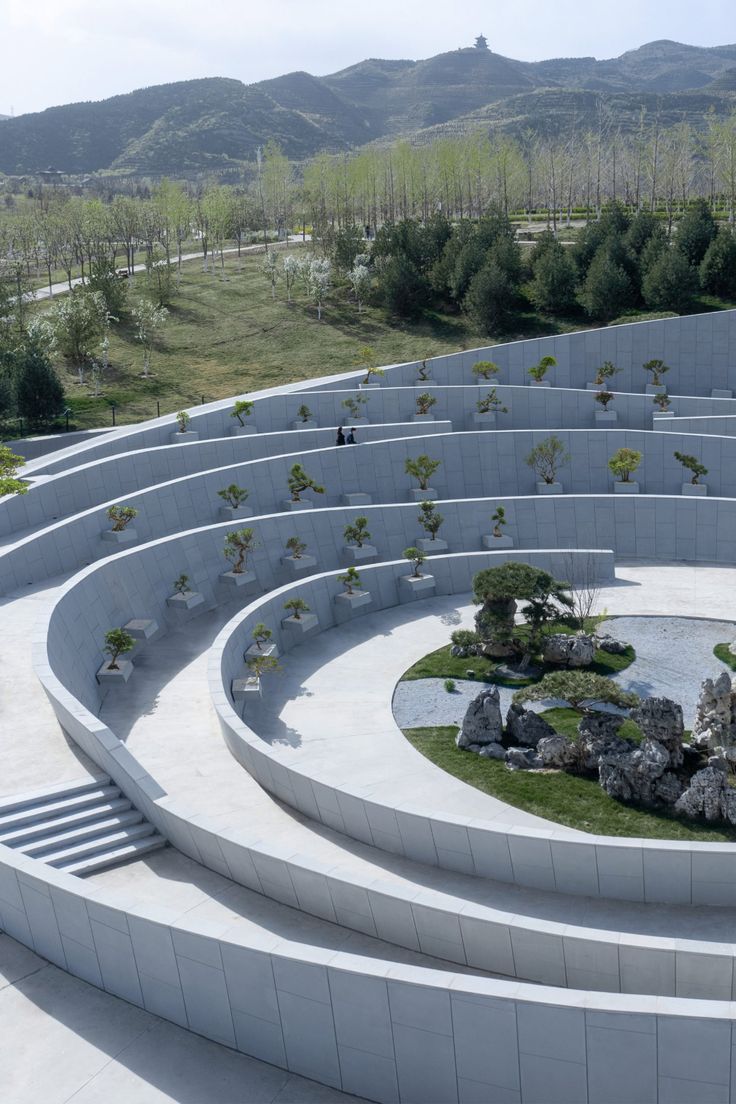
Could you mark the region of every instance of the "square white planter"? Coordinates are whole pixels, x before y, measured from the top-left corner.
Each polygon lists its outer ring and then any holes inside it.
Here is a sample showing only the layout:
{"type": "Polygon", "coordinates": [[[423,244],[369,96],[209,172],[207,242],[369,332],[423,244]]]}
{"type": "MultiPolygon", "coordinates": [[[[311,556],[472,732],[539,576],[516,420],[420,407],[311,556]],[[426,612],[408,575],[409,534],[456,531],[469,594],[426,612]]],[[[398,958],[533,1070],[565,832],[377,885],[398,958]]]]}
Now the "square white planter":
{"type": "Polygon", "coordinates": [[[318,427],[317,422],[313,420],[303,420],[299,419],[292,422],[292,429],[297,430],[301,430],[314,429],[318,427]]]}
{"type": "Polygon", "coordinates": [[[537,482],[536,486],[538,495],[554,495],[563,493],[563,488],[560,482],[549,483],[543,482],[537,482]]]}
{"type": "Polygon", "coordinates": [[[178,431],[170,435],[170,442],[173,444],[179,444],[195,442],[199,440],[199,431],[192,431],[180,432],[178,431]]]}
{"type": "Polygon", "coordinates": [[[513,538],[507,535],[503,535],[500,537],[496,537],[491,534],[483,535],[482,540],[483,547],[490,550],[501,550],[513,547],[513,538]]]}
{"type": "Polygon", "coordinates": [[[495,412],[490,412],[484,413],[476,412],[472,414],[472,425],[478,429],[491,429],[496,427],[497,416],[495,412]]]}
{"type": "Polygon", "coordinates": [[[346,417],[343,426],[344,430],[348,429],[352,426],[357,427],[370,424],[368,417],[364,416],[359,417],[346,417]]]}
{"type": "Polygon", "coordinates": [[[313,569],[318,564],[315,556],[303,554],[299,557],[285,556],[281,559],[282,565],[288,569],[294,575],[313,569]]]}
{"type": "Polygon", "coordinates": [[[220,507],[219,512],[220,519],[224,521],[228,521],[232,522],[253,516],[253,511],[250,507],[242,505],[238,507],[224,506],[220,507]]]}
{"type": "Polygon", "coordinates": [[[667,419],[671,419],[675,417],[675,411],[659,412],[654,412],[652,416],[654,421],[657,421],[667,419]]]}
{"type": "Polygon", "coordinates": [[[339,607],[346,608],[352,610],[371,603],[371,595],[369,591],[355,590],[351,595],[345,592],[335,595],[335,604],[339,607]]]}
{"type": "Polygon", "coordinates": [[[711,398],[724,399],[728,399],[733,398],[733,391],[730,389],[716,389],[711,390],[711,398]]]}
{"type": "Polygon", "coordinates": [[[133,619],[124,626],[124,631],[128,632],[130,636],[137,640],[144,641],[150,639],[158,630],[158,623],[152,619],[133,619]]]}
{"type": "Polygon", "coordinates": [[[357,507],[372,504],[372,495],[362,492],[345,493],[342,497],[342,504],[351,507],[357,507]]]}
{"type": "Polygon", "coordinates": [[[354,563],[361,562],[377,557],[377,548],[369,544],[365,544],[360,547],[353,545],[347,545],[343,547],[343,551],[346,558],[354,563]]]}
{"type": "Polygon", "coordinates": [[[292,615],[281,620],[281,625],[284,630],[294,634],[302,635],[315,629],[319,626],[317,615],[311,612],[301,613],[299,620],[292,615]]]}
{"type": "Polygon", "coordinates": [[[435,422],[435,416],[431,414],[420,414],[416,413],[411,416],[411,422],[435,422]]]}
{"type": "Polygon", "coordinates": [[[270,642],[267,644],[262,645],[260,649],[255,643],[251,644],[244,653],[244,660],[260,656],[278,658],[279,654],[278,646],[274,643],[270,642]]]}
{"type": "Polygon", "coordinates": [[[448,543],[440,538],[430,539],[432,538],[418,538],[415,543],[416,547],[427,554],[445,552],[448,548],[448,543]]]}
{"type": "Polygon", "coordinates": [[[617,423],[618,419],[618,415],[616,411],[595,410],[595,423],[601,425],[611,425],[617,423]]]}
{"type": "Polygon", "coordinates": [[[430,387],[437,386],[436,380],[429,378],[424,379],[415,379],[413,386],[418,387],[430,387]]]}
{"type": "Polygon", "coordinates": [[[237,437],[253,435],[258,433],[257,426],[247,423],[243,426],[238,425],[230,429],[230,436],[237,437]]]}
{"type": "Polygon", "coordinates": [[[120,531],[106,530],[101,533],[102,541],[119,545],[124,545],[133,543],[138,539],[137,532],[134,528],[129,527],[120,531]]]}
{"type": "Polygon", "coordinates": [[[302,499],[295,501],[291,499],[282,501],[282,509],[286,511],[293,512],[308,510],[314,508],[314,504],[312,500],[308,499],[302,499]]]}
{"type": "Polygon", "coordinates": [[[424,574],[418,577],[413,575],[405,576],[400,576],[398,580],[399,586],[399,595],[401,600],[405,600],[420,596],[425,597],[435,590],[435,579],[432,575],[424,574]]]}
{"type": "Polygon", "coordinates": [[[231,693],[234,702],[240,703],[262,699],[261,679],[253,676],[240,679],[231,680],[231,693]]]}
{"type": "Polygon", "coordinates": [[[430,501],[438,500],[439,497],[437,491],[433,488],[429,487],[425,489],[412,489],[410,492],[410,499],[415,502],[430,501]]]}
{"type": "Polygon", "coordinates": [[[545,379],[540,381],[531,380],[531,385],[535,387],[551,387],[552,385],[551,381],[545,379]]]}
{"type": "Polygon", "coordinates": [[[668,389],[666,383],[662,383],[658,385],[647,383],[645,393],[652,396],[659,394],[666,393],[668,389]]]}
{"type": "Polygon", "coordinates": [[[117,662],[117,669],[109,670],[109,660],[106,660],[98,670],[96,676],[98,683],[108,686],[113,685],[124,685],[129,679],[133,670],[133,664],[130,660],[126,660],[119,658],[117,662]]]}
{"type": "Polygon", "coordinates": [[[230,587],[239,588],[256,582],[256,577],[254,572],[250,571],[242,571],[236,574],[233,570],[220,574],[219,578],[220,582],[230,587]]]}
{"type": "Polygon", "coordinates": [[[614,493],[619,494],[638,494],[640,491],[640,486],[638,482],[632,480],[622,481],[614,481],[614,493]]]}
{"type": "Polygon", "coordinates": [[[364,383],[360,382],[358,386],[360,390],[371,390],[380,388],[380,383],[364,383]]]}
{"type": "Polygon", "coordinates": [[[682,496],[699,497],[703,497],[707,496],[708,490],[707,484],[700,483],[694,484],[690,482],[682,483],[682,496]]]}
{"type": "Polygon", "coordinates": [[[182,593],[177,593],[170,596],[166,599],[166,603],[169,608],[180,610],[190,610],[200,605],[204,602],[204,596],[199,592],[194,592],[189,590],[182,593]]]}

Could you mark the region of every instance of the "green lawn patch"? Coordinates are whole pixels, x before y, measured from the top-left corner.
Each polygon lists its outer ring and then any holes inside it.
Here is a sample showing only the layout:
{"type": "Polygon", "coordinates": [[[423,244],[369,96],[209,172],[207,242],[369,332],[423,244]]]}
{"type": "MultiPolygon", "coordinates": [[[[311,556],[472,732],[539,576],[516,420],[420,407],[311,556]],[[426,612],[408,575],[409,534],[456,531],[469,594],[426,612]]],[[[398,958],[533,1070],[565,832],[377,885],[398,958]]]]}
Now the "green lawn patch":
{"type": "MultiPolygon", "coordinates": [[[[484,758],[456,748],[454,741],[458,729],[454,726],[404,729],[405,736],[416,749],[439,767],[455,777],[505,802],[536,815],[578,830],[601,835],[683,840],[718,843],[736,840],[736,831],[709,827],[649,810],[621,804],[605,794],[596,781],[560,772],[540,772],[508,771],[503,762],[484,758]]],[[[569,710],[550,710],[544,714],[549,721],[552,714],[568,714],[569,710]]],[[[559,717],[559,724],[569,724],[568,717],[559,717]]]]}
{"type": "Polygon", "coordinates": [[[736,671],[736,656],[730,652],[730,642],[716,645],[713,650],[715,656],[722,662],[732,670],[736,671]]]}

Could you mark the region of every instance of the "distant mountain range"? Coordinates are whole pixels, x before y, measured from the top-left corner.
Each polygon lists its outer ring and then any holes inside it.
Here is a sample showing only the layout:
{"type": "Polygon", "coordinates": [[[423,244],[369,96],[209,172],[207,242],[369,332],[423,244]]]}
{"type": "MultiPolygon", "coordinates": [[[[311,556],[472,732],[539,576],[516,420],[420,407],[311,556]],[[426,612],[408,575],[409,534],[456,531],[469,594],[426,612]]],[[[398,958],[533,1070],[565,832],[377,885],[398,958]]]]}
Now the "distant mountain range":
{"type": "Polygon", "coordinates": [[[438,134],[484,125],[517,134],[525,129],[556,132],[595,125],[603,103],[612,123],[625,130],[638,124],[641,109],[659,113],[664,124],[685,120],[701,127],[710,111],[723,116],[736,108],[736,45],[701,48],[664,40],[650,43],[614,59],[570,58],[527,63],[474,47],[447,52],[422,61],[369,59],[324,78],[298,72],[248,85],[234,79],[210,78],[154,86],[97,102],[76,103],[11,118],[0,116],[0,173],[28,175],[51,165],[68,173],[181,174],[223,170],[253,160],[257,147],[274,138],[291,159],[301,160],[323,150],[337,152],[403,136],[422,141],[438,134]]]}

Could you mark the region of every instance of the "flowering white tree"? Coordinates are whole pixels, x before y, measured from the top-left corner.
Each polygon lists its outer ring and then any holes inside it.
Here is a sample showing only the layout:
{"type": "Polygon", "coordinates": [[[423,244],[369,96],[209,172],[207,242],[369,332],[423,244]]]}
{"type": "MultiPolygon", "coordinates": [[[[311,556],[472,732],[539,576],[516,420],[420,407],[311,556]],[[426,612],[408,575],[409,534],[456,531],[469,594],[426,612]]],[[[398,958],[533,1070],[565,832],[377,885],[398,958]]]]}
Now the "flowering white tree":
{"type": "Polygon", "coordinates": [[[315,258],[310,261],[308,282],[307,286],[309,298],[317,305],[318,320],[321,320],[322,306],[329,293],[331,285],[331,266],[329,260],[315,258]]]}
{"type": "Polygon", "coordinates": [[[143,366],[143,378],[150,378],[150,364],[154,341],[157,331],[162,328],[165,323],[169,313],[166,308],[155,304],[148,299],[138,298],[132,310],[132,315],[136,325],[136,337],[141,343],[144,355],[143,366]]]}
{"type": "Polygon", "coordinates": [[[362,264],[356,263],[348,275],[348,278],[357,303],[358,313],[362,312],[362,304],[368,292],[371,282],[371,276],[368,267],[362,264]]]}
{"type": "Polygon", "coordinates": [[[284,258],[282,270],[282,274],[287,293],[287,301],[291,303],[291,293],[294,286],[299,275],[300,262],[293,254],[289,254],[284,258]]]}
{"type": "Polygon", "coordinates": [[[266,252],[262,266],[262,270],[265,277],[271,284],[272,298],[276,298],[276,284],[281,276],[281,272],[279,266],[279,256],[271,250],[266,252]]]}

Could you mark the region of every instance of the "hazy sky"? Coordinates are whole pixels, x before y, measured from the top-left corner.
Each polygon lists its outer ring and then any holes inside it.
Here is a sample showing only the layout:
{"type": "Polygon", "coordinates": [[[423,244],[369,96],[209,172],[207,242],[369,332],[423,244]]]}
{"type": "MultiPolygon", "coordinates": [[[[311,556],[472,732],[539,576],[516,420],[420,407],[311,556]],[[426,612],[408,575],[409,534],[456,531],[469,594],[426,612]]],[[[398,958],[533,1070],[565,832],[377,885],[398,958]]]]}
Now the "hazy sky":
{"type": "Polygon", "coordinates": [[[0,114],[31,112],[55,104],[101,98],[148,85],[205,76],[229,76],[249,83],[300,68],[319,75],[336,71],[368,57],[421,58],[470,44],[478,33],[485,33],[494,52],[526,60],[565,56],[612,57],[651,40],[665,38],[706,46],[736,41],[736,7],[733,0],[537,0],[517,0],[513,3],[466,0],[456,6],[441,0],[371,0],[368,4],[323,0],[19,0],[0,0],[0,114]]]}

